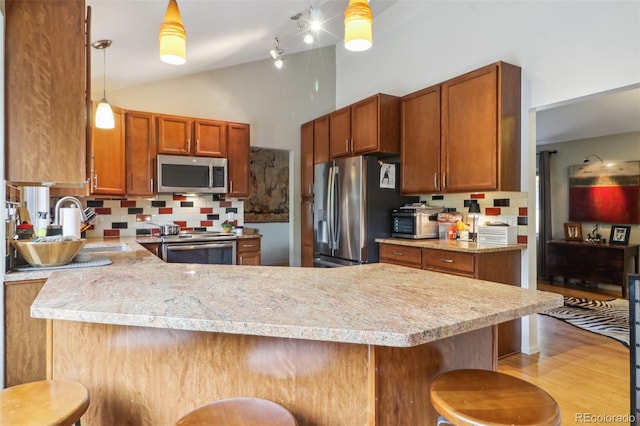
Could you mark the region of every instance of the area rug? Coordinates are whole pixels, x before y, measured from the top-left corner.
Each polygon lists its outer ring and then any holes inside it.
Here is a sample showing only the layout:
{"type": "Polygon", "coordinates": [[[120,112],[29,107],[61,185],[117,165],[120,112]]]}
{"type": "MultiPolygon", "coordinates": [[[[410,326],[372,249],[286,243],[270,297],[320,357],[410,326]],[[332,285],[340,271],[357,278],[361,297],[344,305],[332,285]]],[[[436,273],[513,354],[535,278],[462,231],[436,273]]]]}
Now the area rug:
{"type": "Polygon", "coordinates": [[[540,314],[546,315],[559,319],[579,328],[614,339],[629,347],[629,307],[628,300],[623,299],[601,300],[594,300],[583,298],[579,298],[564,296],[564,306],[541,312],[540,314]]]}

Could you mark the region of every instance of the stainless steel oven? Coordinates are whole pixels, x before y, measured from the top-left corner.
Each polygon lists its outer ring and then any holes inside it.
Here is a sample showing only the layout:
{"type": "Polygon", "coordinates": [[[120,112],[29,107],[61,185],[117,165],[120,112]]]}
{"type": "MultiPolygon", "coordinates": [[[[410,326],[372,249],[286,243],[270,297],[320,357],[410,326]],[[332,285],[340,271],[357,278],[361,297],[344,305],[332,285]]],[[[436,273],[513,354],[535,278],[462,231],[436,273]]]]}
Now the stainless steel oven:
{"type": "Polygon", "coordinates": [[[167,263],[222,264],[232,265],[236,263],[236,247],[237,243],[235,234],[219,233],[183,233],[176,235],[162,236],[161,252],[162,258],[167,263]]]}

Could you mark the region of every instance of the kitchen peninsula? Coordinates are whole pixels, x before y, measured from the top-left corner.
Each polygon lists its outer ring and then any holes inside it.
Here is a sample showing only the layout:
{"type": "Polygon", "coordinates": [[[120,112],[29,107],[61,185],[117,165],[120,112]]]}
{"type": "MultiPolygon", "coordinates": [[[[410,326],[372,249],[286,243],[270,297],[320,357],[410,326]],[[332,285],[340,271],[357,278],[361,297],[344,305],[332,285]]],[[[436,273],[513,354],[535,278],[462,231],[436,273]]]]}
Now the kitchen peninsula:
{"type": "Polygon", "coordinates": [[[131,424],[144,425],[171,425],[184,413],[213,400],[234,396],[255,396],[272,400],[292,411],[300,425],[412,425],[435,423],[436,415],[429,402],[428,387],[433,376],[445,370],[469,367],[492,369],[496,367],[495,325],[499,323],[561,305],[560,295],[388,264],[375,264],[335,269],[246,266],[164,264],[141,247],[131,252],[111,253],[112,266],[53,272],[32,306],[32,317],[51,319],[47,372],[49,377],[73,379],[86,384],[91,394],[91,405],[82,420],[91,425],[131,424]]]}

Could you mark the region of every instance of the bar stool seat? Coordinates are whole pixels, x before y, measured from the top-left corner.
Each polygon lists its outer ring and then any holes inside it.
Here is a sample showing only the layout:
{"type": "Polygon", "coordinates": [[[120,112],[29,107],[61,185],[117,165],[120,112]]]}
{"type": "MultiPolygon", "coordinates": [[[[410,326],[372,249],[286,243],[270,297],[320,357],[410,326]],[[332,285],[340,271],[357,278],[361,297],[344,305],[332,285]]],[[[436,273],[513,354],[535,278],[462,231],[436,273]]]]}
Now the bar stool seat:
{"type": "Polygon", "coordinates": [[[533,384],[506,374],[486,370],[464,369],[444,373],[436,377],[431,384],[430,390],[431,402],[437,412],[452,424],[461,426],[502,425],[560,425],[561,415],[559,407],[555,400],[546,392],[533,384]]]}
{"type": "Polygon", "coordinates": [[[81,416],[85,413],[89,405],[89,392],[85,386],[77,382],[64,380],[42,380],[13,386],[0,391],[0,426],[55,425],[62,426],[79,425],[81,416]]]}
{"type": "Polygon", "coordinates": [[[177,423],[178,426],[198,426],[202,425],[217,426],[297,426],[297,422],[293,415],[286,409],[280,405],[268,400],[258,398],[242,397],[230,398],[216,401],[198,408],[183,416],[177,423]]]}

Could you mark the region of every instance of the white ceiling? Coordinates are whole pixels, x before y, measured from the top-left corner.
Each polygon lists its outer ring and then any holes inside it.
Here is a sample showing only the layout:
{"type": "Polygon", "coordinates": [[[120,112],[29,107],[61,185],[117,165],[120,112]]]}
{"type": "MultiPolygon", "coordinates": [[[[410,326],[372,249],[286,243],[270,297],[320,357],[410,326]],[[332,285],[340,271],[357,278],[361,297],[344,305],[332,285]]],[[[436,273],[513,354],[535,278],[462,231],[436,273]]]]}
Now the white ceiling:
{"type": "MultiPolygon", "coordinates": [[[[169,0],[87,0],[87,5],[91,7],[91,40],[112,39],[112,45],[106,52],[106,69],[107,91],[150,81],[156,81],[270,58],[269,52],[274,44],[274,37],[278,37],[284,54],[286,67],[286,55],[307,49],[327,46],[342,42],[344,34],[344,11],[348,4],[348,0],[177,0],[187,37],[187,61],[183,66],[169,65],[160,61],[158,35],[169,0]],[[324,29],[317,34],[316,41],[311,47],[302,41],[304,34],[298,31],[297,23],[290,18],[298,13],[303,15],[300,22],[307,18],[310,6],[319,13],[324,29]]],[[[92,90],[101,90],[103,86],[103,52],[92,49],[92,90]]],[[[398,0],[371,0],[371,6],[374,18],[398,0]]]]}
{"type": "Polygon", "coordinates": [[[640,87],[636,86],[594,95],[566,102],[536,111],[536,137],[538,145],[582,139],[640,131],[640,87]]]}
{"type": "MultiPolygon", "coordinates": [[[[151,81],[157,81],[270,58],[269,51],[273,46],[273,39],[277,36],[284,52],[285,64],[287,54],[309,49],[302,41],[302,35],[291,17],[298,13],[308,16],[309,5],[319,12],[324,25],[312,48],[342,43],[344,11],[348,0],[177,0],[187,34],[187,63],[180,66],[169,65],[159,61],[158,36],[168,0],[87,0],[87,5],[92,7],[92,40],[111,39],[113,44],[106,52],[106,85],[107,91],[151,81]]],[[[536,130],[538,145],[635,131],[640,131],[640,86],[561,103],[538,110],[536,130]]],[[[102,90],[104,68],[103,53],[92,48],[92,90],[102,90]]],[[[374,18],[400,2],[413,0],[370,0],[374,18]]]]}

